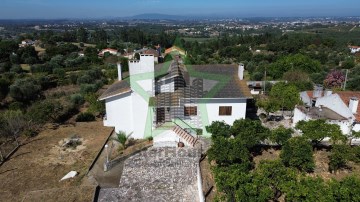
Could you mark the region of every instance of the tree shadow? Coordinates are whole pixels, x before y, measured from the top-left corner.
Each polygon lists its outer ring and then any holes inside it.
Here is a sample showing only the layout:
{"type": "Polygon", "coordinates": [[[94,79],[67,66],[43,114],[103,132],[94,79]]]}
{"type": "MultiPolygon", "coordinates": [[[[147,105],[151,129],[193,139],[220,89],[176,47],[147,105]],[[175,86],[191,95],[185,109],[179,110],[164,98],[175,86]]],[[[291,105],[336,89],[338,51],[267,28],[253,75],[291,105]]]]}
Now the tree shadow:
{"type": "Polygon", "coordinates": [[[11,168],[13,169],[9,169],[2,172],[0,172],[0,175],[14,170],[17,170],[19,168],[11,168]]]}
{"type": "Polygon", "coordinates": [[[22,156],[33,152],[24,152],[17,155],[13,156],[12,156],[9,158],[7,159],[9,160],[13,159],[17,157],[22,156]]]}

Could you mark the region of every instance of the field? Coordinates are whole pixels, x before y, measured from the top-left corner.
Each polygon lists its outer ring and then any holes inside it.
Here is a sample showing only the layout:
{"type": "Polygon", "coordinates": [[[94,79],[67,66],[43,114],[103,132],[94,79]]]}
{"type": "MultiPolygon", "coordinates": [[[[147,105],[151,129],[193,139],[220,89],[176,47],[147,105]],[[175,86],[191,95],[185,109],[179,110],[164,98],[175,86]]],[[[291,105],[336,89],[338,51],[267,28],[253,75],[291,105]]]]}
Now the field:
{"type": "Polygon", "coordinates": [[[74,125],[62,125],[58,127],[53,125],[46,125],[46,129],[34,138],[23,141],[23,145],[19,149],[11,158],[0,167],[0,201],[91,201],[93,196],[95,185],[89,182],[86,176],[86,172],[112,130],[111,128],[103,127],[101,119],[95,122],[85,123],[77,123],[74,125]],[[77,134],[82,143],[78,146],[74,148],[66,148],[62,147],[65,139],[77,134]],[[71,170],[77,171],[79,174],[73,179],[62,181],[58,181],[71,170]]]}

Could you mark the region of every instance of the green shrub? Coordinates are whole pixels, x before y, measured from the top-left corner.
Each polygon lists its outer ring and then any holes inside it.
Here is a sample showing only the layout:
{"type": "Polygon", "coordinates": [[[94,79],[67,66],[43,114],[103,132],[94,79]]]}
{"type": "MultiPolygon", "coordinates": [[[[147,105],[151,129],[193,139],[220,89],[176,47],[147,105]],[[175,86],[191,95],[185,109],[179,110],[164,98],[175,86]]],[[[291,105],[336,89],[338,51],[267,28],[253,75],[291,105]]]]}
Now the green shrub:
{"type": "Polygon", "coordinates": [[[95,117],[92,113],[88,112],[83,112],[85,113],[80,113],[76,118],[76,122],[86,122],[95,121],[95,117]]]}
{"type": "Polygon", "coordinates": [[[82,94],[88,94],[95,93],[98,89],[99,88],[95,85],[97,84],[81,84],[80,86],[80,90],[82,94]]]}
{"type": "Polygon", "coordinates": [[[70,96],[70,99],[72,103],[76,106],[80,106],[80,105],[84,104],[85,100],[83,96],[84,95],[78,94],[74,94],[70,96]]]}
{"type": "Polygon", "coordinates": [[[19,110],[23,111],[25,108],[24,104],[20,102],[14,102],[9,105],[9,110],[13,110],[15,111],[19,110]]]}

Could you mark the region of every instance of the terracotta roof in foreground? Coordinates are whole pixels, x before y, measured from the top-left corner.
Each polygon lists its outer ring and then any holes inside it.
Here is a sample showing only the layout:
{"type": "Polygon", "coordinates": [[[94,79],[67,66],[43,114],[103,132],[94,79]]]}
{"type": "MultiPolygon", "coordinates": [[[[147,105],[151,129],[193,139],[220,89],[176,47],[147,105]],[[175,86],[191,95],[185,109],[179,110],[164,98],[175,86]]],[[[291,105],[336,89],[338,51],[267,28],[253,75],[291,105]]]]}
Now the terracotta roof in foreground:
{"type": "MultiPolygon", "coordinates": [[[[355,98],[360,99],[360,91],[339,91],[341,92],[336,92],[336,94],[338,94],[342,100],[345,104],[345,105],[349,106],[350,99],[354,97],[355,98]]],[[[356,119],[357,122],[360,122],[360,104],[357,109],[357,113],[355,114],[354,115],[356,119]]]]}

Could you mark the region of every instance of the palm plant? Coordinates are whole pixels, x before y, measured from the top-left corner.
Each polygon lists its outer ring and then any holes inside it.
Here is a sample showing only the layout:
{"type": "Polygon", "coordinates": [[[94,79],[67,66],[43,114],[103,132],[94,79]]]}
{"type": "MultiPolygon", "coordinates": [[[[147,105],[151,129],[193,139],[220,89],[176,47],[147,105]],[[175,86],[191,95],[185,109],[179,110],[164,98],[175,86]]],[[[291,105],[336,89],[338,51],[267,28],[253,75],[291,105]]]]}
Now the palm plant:
{"type": "Polygon", "coordinates": [[[125,133],[127,132],[122,131],[118,131],[120,132],[116,133],[116,137],[112,138],[111,139],[121,144],[124,148],[124,149],[126,148],[126,144],[129,138],[132,134],[134,132],[132,132],[128,134],[125,133]]]}

